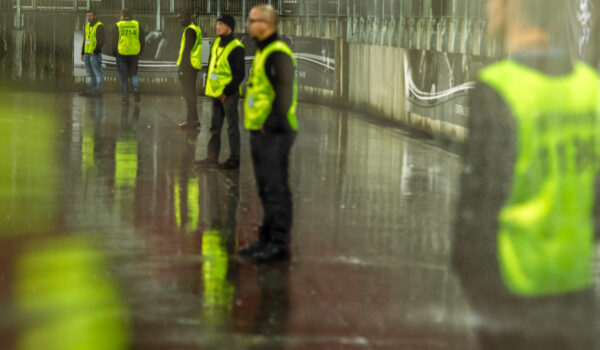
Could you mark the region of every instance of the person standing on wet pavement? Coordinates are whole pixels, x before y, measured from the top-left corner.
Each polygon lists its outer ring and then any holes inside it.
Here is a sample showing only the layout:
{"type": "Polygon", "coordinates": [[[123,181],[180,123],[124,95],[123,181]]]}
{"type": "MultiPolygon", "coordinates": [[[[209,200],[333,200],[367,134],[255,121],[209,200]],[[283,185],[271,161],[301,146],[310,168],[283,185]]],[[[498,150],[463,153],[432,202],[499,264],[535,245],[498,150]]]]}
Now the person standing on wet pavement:
{"type": "Polygon", "coordinates": [[[197,99],[196,84],[198,72],[201,68],[202,44],[202,33],[200,28],[193,23],[191,14],[187,12],[181,12],[177,17],[179,24],[185,28],[181,41],[179,56],[177,63],[178,67],[178,75],[187,108],[187,121],[178,125],[180,128],[194,130],[200,127],[197,110],[197,99]]]}
{"type": "Polygon", "coordinates": [[[102,49],[105,42],[105,33],[103,23],[98,20],[94,10],[88,10],[86,13],[86,18],[88,22],[85,27],[84,34],[85,36],[81,51],[81,59],[84,63],[89,81],[86,90],[79,95],[86,96],[101,97],[104,90],[104,83],[105,79],[102,64],[102,49]]]}
{"type": "Polygon", "coordinates": [[[277,34],[278,14],[271,5],[258,5],[251,10],[246,26],[250,35],[257,43],[257,49],[253,63],[244,105],[244,125],[250,132],[251,151],[255,175],[264,215],[257,242],[241,250],[239,255],[257,262],[269,262],[289,259],[290,232],[292,221],[292,199],[288,181],[288,171],[289,155],[299,126],[296,117],[297,97],[296,59],[290,48],[277,34]]]}
{"type": "Polygon", "coordinates": [[[481,70],[475,88],[470,94],[469,138],[465,146],[462,184],[454,230],[452,264],[474,310],[478,314],[479,340],[483,349],[595,349],[595,302],[593,287],[594,242],[600,228],[599,213],[600,127],[598,74],[585,63],[572,60],[563,46],[562,34],[567,33],[562,0],[489,0],[487,7],[489,36],[504,44],[508,57],[481,70]]]}
{"type": "Polygon", "coordinates": [[[235,22],[234,17],[228,14],[223,14],[217,20],[217,25],[216,29],[218,37],[213,44],[209,62],[207,86],[205,94],[213,99],[213,109],[210,132],[211,134],[208,146],[208,155],[206,159],[199,161],[197,165],[213,168],[219,167],[227,170],[240,168],[240,138],[238,104],[240,92],[240,86],[245,76],[245,48],[239,39],[234,38],[235,22]],[[221,147],[221,130],[226,118],[228,122],[228,134],[230,149],[229,159],[224,164],[218,165],[218,158],[221,147]]]}
{"type": "Polygon", "coordinates": [[[139,102],[141,98],[139,91],[138,66],[140,56],[144,49],[145,37],[143,29],[138,21],[132,19],[132,15],[130,9],[124,8],[120,14],[120,21],[116,23],[113,29],[112,42],[112,50],[116,60],[118,74],[122,92],[122,104],[129,104],[128,94],[130,90],[130,83],[135,102],[139,102]]]}

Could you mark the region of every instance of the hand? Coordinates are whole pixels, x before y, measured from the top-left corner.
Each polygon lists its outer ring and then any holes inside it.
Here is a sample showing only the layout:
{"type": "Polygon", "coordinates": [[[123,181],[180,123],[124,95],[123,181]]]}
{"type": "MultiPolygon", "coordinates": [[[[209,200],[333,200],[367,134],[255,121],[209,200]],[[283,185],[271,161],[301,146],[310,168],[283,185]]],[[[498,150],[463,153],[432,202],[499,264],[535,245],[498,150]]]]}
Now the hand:
{"type": "Polygon", "coordinates": [[[222,94],[218,99],[223,103],[226,101],[227,97],[225,94],[222,94]]]}
{"type": "Polygon", "coordinates": [[[84,60],[84,56],[82,53],[81,58],[82,63],[84,60]]]}

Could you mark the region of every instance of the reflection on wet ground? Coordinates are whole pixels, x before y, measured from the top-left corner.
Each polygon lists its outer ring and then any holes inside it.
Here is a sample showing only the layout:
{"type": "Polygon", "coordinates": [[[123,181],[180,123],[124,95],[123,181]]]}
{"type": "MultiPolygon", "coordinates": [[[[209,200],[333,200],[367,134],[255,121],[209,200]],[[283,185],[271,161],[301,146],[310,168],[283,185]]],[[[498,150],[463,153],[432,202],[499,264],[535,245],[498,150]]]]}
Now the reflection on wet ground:
{"type": "Polygon", "coordinates": [[[175,126],[184,119],[184,102],[176,97],[145,96],[142,105],[120,106],[118,95],[106,95],[104,99],[86,99],[70,94],[4,93],[1,99],[0,181],[2,210],[0,284],[0,341],[9,348],[40,349],[39,344],[48,344],[47,349],[463,349],[475,349],[465,300],[449,268],[449,228],[460,162],[457,157],[394,129],[374,125],[354,114],[322,106],[301,105],[301,130],[292,153],[290,175],[294,197],[293,258],[290,263],[254,266],[240,263],[233,252],[255,239],[261,215],[249,154],[248,139],[244,133],[242,166],[239,171],[201,170],[193,162],[206,156],[210,103],[201,99],[203,129],[198,133],[184,133],[175,126]]]}

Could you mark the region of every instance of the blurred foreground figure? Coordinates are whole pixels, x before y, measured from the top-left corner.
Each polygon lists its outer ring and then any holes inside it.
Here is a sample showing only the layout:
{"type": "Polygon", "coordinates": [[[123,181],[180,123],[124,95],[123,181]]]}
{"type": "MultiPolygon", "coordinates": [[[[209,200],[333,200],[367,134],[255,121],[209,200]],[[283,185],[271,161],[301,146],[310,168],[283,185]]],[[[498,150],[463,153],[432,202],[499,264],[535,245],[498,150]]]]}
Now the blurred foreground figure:
{"type": "Polygon", "coordinates": [[[598,197],[596,183],[599,167],[600,118],[598,114],[598,77],[595,71],[584,63],[572,61],[563,47],[560,36],[563,32],[564,0],[490,0],[487,7],[489,36],[503,42],[508,57],[479,71],[479,80],[471,95],[470,137],[465,150],[465,165],[455,231],[455,239],[452,259],[464,289],[477,315],[479,339],[483,349],[594,349],[595,307],[592,276],[598,197]]]}
{"type": "Polygon", "coordinates": [[[292,200],[288,182],[288,160],[298,127],[296,116],[297,99],[296,60],[290,48],[282,41],[277,33],[278,15],[272,6],[260,5],[251,10],[246,26],[251,37],[257,41],[257,49],[253,63],[244,104],[244,125],[250,132],[251,151],[256,179],[264,213],[263,223],[259,230],[259,241],[239,252],[241,256],[250,258],[256,262],[269,262],[289,259],[290,232],[292,221],[292,200]]]}

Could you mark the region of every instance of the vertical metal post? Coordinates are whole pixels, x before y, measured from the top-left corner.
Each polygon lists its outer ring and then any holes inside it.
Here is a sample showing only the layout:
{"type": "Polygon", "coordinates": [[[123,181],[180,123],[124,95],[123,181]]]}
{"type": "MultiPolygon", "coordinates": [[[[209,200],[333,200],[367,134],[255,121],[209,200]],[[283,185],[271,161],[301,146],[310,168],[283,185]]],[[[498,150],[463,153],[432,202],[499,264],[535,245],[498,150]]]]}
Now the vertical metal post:
{"type": "Polygon", "coordinates": [[[221,12],[221,0],[217,0],[217,17],[220,16],[221,12]]]}
{"type": "Polygon", "coordinates": [[[284,0],[279,0],[278,3],[278,10],[280,15],[283,15],[284,14],[283,1],[284,0]]]}
{"type": "Polygon", "coordinates": [[[156,0],[157,5],[156,20],[156,30],[160,32],[161,30],[161,0],[156,0]]]}
{"type": "Polygon", "coordinates": [[[206,0],[207,4],[207,13],[211,13],[211,8],[212,0],[206,0]]]}
{"type": "Polygon", "coordinates": [[[20,29],[22,25],[21,16],[21,0],[16,0],[16,9],[15,24],[14,22],[15,27],[20,29]]]}
{"type": "Polygon", "coordinates": [[[78,11],[78,0],[73,0],[73,11],[78,11]]]}
{"type": "Polygon", "coordinates": [[[306,27],[305,32],[306,36],[312,36],[312,30],[311,26],[309,10],[310,6],[310,0],[305,0],[306,6],[305,14],[306,16],[306,27]]]}
{"type": "Polygon", "coordinates": [[[170,0],[170,4],[169,4],[170,6],[169,11],[170,13],[174,13],[175,11],[175,0],[170,0]]]}
{"type": "Polygon", "coordinates": [[[121,9],[125,8],[125,0],[121,0],[121,9]]]}
{"type": "Polygon", "coordinates": [[[90,10],[91,6],[91,0],[87,0],[87,2],[86,9],[89,10],[90,10]]]}
{"type": "Polygon", "coordinates": [[[243,32],[246,33],[245,20],[246,22],[247,16],[247,0],[242,0],[242,25],[244,29],[243,32]]]}
{"type": "Polygon", "coordinates": [[[323,5],[324,1],[318,1],[318,11],[319,31],[319,35],[320,37],[324,37],[325,35],[325,25],[323,19],[323,5]]]}
{"type": "Polygon", "coordinates": [[[32,9],[33,11],[37,11],[37,0],[32,0],[32,9]]]}

